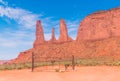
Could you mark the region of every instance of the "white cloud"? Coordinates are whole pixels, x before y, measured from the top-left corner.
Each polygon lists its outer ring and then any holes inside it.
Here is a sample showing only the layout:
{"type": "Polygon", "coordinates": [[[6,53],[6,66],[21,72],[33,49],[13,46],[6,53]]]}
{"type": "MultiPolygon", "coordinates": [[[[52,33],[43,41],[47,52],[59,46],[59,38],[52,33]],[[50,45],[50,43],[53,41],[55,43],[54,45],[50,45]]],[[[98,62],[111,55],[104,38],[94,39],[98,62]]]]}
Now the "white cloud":
{"type": "Polygon", "coordinates": [[[74,20],[76,21],[68,21],[67,24],[68,28],[68,32],[73,32],[77,30],[79,26],[79,22],[80,24],[79,20],[74,20]]]}
{"type": "Polygon", "coordinates": [[[3,59],[11,59],[17,57],[17,56],[20,52],[24,51],[33,47],[33,43],[35,36],[35,31],[31,32],[32,31],[23,30],[17,29],[19,30],[9,29],[3,29],[5,30],[0,30],[1,34],[0,32],[0,60],[3,59]]]}
{"type": "Polygon", "coordinates": [[[0,37],[0,43],[1,41],[0,47],[4,47],[9,48],[9,47],[14,48],[21,46],[30,46],[31,47],[33,43],[33,41],[35,37],[33,32],[27,32],[19,30],[18,31],[10,30],[4,30],[4,32],[1,32],[0,37]]]}
{"type": "Polygon", "coordinates": [[[4,5],[8,5],[8,3],[2,0],[0,0],[0,3],[4,5]]]}
{"type": "Polygon", "coordinates": [[[0,17],[5,17],[3,16],[10,18],[8,19],[12,19],[16,21],[17,23],[26,28],[31,28],[35,26],[35,24],[36,20],[37,20],[40,18],[38,17],[42,15],[33,14],[32,12],[19,8],[14,8],[6,6],[7,7],[1,6],[0,7],[0,17]]]}

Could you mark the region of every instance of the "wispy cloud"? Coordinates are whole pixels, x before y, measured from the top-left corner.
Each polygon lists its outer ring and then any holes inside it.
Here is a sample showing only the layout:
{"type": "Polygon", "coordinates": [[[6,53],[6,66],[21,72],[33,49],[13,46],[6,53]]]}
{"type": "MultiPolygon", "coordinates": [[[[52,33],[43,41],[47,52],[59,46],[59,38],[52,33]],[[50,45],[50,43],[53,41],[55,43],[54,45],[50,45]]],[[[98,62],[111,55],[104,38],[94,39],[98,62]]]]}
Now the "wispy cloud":
{"type": "Polygon", "coordinates": [[[8,5],[8,2],[1,0],[0,1],[0,3],[4,5],[8,5]]]}
{"type": "Polygon", "coordinates": [[[68,30],[69,33],[72,32],[76,31],[78,28],[80,21],[78,20],[74,20],[76,21],[69,21],[67,22],[68,30]]]}
{"type": "Polygon", "coordinates": [[[6,6],[7,7],[1,6],[0,7],[0,16],[3,17],[5,17],[3,16],[10,18],[8,19],[12,19],[16,21],[17,22],[19,23],[17,24],[24,26],[22,27],[31,28],[35,26],[36,19],[37,21],[40,15],[34,14],[32,12],[19,8],[14,8],[6,6]]]}
{"type": "Polygon", "coordinates": [[[16,57],[19,53],[19,52],[32,48],[33,43],[35,35],[34,37],[34,33],[30,32],[32,33],[28,32],[19,30],[17,31],[9,29],[6,30],[4,30],[0,31],[1,32],[0,35],[0,43],[1,41],[0,46],[0,59],[11,59],[16,57]]]}
{"type": "Polygon", "coordinates": [[[19,30],[17,31],[11,30],[7,29],[9,30],[4,30],[4,32],[1,31],[2,34],[0,34],[0,43],[1,41],[0,47],[6,47],[7,48],[12,47],[13,48],[21,46],[21,45],[26,46],[27,45],[31,47],[34,39],[34,33],[27,32],[19,30]]]}

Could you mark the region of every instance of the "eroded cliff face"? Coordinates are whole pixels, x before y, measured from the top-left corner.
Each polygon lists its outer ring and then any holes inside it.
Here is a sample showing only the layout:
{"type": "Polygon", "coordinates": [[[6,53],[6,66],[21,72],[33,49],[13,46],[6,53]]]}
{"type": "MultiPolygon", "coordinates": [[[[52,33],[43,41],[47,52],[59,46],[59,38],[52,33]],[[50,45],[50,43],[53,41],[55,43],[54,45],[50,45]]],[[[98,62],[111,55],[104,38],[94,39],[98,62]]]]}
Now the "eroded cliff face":
{"type": "Polygon", "coordinates": [[[40,23],[40,21],[37,21],[36,30],[36,39],[34,43],[34,47],[31,49],[24,52],[21,52],[17,59],[15,59],[11,62],[15,63],[13,62],[19,63],[23,61],[30,61],[31,59],[31,54],[33,53],[37,55],[35,56],[42,57],[62,57],[60,58],[64,57],[68,58],[69,56],[74,55],[76,59],[77,58],[98,58],[102,57],[111,58],[120,59],[120,8],[116,8],[108,11],[103,11],[94,13],[86,17],[81,23],[78,31],[77,38],[75,41],[72,41],[72,40],[68,35],[67,27],[64,20],[62,19],[60,22],[60,36],[58,40],[56,40],[54,32],[55,31],[53,27],[52,31],[52,35],[50,41],[46,41],[44,40],[44,36],[43,29],[40,23]],[[55,43],[55,44],[53,43],[54,41],[55,43]],[[70,41],[72,42],[69,42],[70,41]],[[38,46],[40,47],[37,47],[38,46]]]}
{"type": "Polygon", "coordinates": [[[81,23],[79,27],[77,38],[78,41],[85,40],[99,40],[112,37],[116,37],[120,36],[120,32],[119,34],[120,30],[120,8],[115,8],[117,9],[113,9],[108,11],[102,11],[94,13],[86,17],[81,23]]]}

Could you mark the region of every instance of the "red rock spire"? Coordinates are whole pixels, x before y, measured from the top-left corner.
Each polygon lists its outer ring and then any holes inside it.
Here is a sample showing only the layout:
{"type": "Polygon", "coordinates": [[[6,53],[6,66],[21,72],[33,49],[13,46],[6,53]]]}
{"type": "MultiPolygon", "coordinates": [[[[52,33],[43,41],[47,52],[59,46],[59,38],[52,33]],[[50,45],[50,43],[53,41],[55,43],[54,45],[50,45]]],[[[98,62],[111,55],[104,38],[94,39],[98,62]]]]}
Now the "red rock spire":
{"type": "Polygon", "coordinates": [[[56,29],[52,28],[52,33],[51,40],[49,40],[53,43],[55,43],[56,42],[55,33],[54,34],[55,30],[56,29]]]}
{"type": "Polygon", "coordinates": [[[72,41],[72,37],[71,39],[68,35],[68,32],[66,24],[63,18],[62,20],[61,18],[60,23],[60,36],[58,42],[63,42],[72,41]]]}
{"type": "Polygon", "coordinates": [[[44,37],[44,32],[42,27],[41,22],[39,19],[36,23],[36,39],[34,43],[34,47],[38,46],[39,45],[44,43],[45,42],[44,37]]]}

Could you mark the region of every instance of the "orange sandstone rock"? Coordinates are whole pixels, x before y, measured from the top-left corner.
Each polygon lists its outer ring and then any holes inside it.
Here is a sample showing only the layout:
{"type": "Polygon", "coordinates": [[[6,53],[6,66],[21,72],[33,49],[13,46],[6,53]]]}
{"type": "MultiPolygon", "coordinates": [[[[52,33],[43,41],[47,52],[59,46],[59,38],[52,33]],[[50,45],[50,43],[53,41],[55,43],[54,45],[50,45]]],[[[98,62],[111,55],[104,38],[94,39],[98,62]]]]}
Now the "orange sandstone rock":
{"type": "Polygon", "coordinates": [[[36,38],[34,43],[34,47],[38,46],[45,43],[44,34],[43,27],[42,29],[41,21],[39,19],[36,24],[36,38]]]}
{"type": "Polygon", "coordinates": [[[72,41],[72,38],[68,36],[68,32],[66,24],[63,18],[62,20],[61,18],[60,23],[60,36],[58,40],[58,42],[65,42],[72,41]]]}
{"type": "Polygon", "coordinates": [[[102,11],[94,13],[86,17],[81,23],[79,27],[77,38],[78,41],[85,40],[98,40],[105,39],[107,38],[120,36],[120,21],[119,23],[120,19],[120,8],[115,8],[117,9],[113,9],[108,11],[102,11]]]}
{"type": "Polygon", "coordinates": [[[56,37],[55,36],[55,32],[54,34],[55,30],[56,29],[52,28],[52,35],[50,41],[52,43],[57,43],[56,37]]]}

